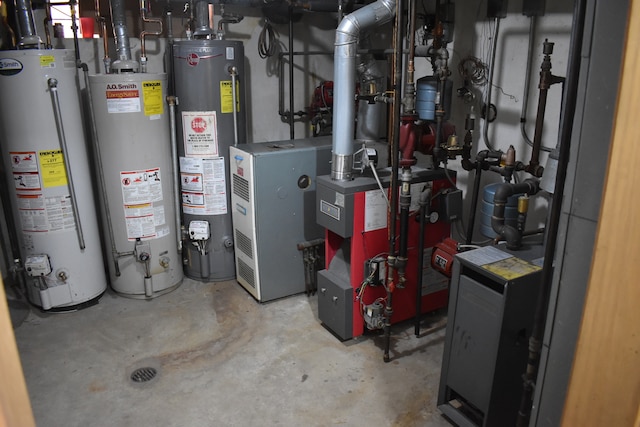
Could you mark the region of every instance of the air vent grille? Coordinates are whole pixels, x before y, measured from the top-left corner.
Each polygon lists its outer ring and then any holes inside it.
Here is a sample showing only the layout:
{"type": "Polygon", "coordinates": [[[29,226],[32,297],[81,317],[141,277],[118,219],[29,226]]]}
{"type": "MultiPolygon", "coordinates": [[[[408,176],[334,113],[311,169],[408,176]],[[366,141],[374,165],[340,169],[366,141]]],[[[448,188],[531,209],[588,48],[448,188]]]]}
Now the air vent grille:
{"type": "Polygon", "coordinates": [[[238,257],[238,275],[247,282],[248,285],[255,289],[256,288],[254,270],[250,266],[240,259],[238,257]]]}
{"type": "Polygon", "coordinates": [[[237,229],[236,230],[236,238],[235,240],[236,248],[240,250],[251,259],[253,259],[252,242],[250,238],[237,229]]]}
{"type": "Polygon", "coordinates": [[[250,202],[249,193],[249,184],[247,180],[233,173],[233,193],[248,202],[250,202]]]}

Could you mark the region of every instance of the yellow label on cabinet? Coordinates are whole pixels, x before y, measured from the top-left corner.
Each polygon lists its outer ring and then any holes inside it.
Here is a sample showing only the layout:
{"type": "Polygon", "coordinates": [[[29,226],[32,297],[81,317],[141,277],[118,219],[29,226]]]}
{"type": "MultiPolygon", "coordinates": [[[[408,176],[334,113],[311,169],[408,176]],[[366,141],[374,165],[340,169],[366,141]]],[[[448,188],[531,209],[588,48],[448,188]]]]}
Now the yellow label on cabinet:
{"type": "Polygon", "coordinates": [[[524,276],[542,269],[538,266],[516,257],[510,257],[490,264],[483,265],[482,268],[491,272],[507,280],[511,280],[520,277],[524,276]]]}

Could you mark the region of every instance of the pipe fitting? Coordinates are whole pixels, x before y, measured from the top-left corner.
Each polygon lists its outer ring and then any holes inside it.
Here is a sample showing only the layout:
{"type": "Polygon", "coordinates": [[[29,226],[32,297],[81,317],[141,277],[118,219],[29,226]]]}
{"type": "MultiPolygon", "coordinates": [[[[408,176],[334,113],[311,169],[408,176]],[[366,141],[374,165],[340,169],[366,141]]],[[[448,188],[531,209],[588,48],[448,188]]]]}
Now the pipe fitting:
{"type": "Polygon", "coordinates": [[[492,229],[497,233],[499,239],[501,237],[506,240],[508,249],[517,249],[521,246],[522,238],[522,231],[505,224],[505,211],[508,198],[515,194],[522,193],[529,195],[535,195],[539,190],[539,183],[537,179],[530,178],[521,183],[516,184],[504,183],[497,189],[494,195],[494,208],[491,220],[492,229]]]}

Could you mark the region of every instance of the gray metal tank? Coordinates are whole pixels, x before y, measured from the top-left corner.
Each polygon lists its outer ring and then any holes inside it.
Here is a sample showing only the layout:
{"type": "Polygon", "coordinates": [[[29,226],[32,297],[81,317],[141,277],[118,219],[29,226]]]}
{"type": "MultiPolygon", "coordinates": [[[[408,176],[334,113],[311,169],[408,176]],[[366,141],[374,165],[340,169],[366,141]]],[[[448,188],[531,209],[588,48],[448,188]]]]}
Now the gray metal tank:
{"type": "Polygon", "coordinates": [[[3,166],[8,184],[8,191],[20,252],[20,256],[25,272],[29,301],[47,310],[64,310],[94,301],[106,290],[107,282],[90,169],[90,162],[82,122],[74,52],[70,50],[16,50],[0,52],[0,141],[3,166]]]}
{"type": "Polygon", "coordinates": [[[201,39],[176,41],[173,50],[173,60],[176,95],[178,99],[177,114],[178,152],[180,157],[182,216],[186,235],[183,251],[185,275],[194,279],[206,281],[220,281],[234,279],[235,269],[229,174],[229,147],[246,141],[246,116],[244,68],[244,50],[242,42],[237,41],[201,39]]]}
{"type": "Polygon", "coordinates": [[[135,298],[150,298],[169,292],[180,285],[183,278],[182,261],[179,252],[179,231],[176,226],[176,209],[174,201],[177,196],[173,190],[173,171],[168,109],[165,104],[167,80],[166,74],[141,73],[93,75],[89,78],[98,144],[97,161],[104,191],[102,199],[105,240],[107,247],[111,284],[114,290],[124,296],[135,298]]]}

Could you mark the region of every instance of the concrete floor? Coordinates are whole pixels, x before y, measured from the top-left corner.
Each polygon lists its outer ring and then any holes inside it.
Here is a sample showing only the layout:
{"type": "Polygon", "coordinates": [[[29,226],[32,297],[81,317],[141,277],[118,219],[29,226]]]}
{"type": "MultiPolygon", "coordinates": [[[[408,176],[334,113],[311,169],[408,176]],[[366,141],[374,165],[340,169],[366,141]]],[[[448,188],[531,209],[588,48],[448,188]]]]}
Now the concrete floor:
{"type": "Polygon", "coordinates": [[[15,331],[37,426],[180,426],[451,426],[435,408],[444,337],[444,316],[439,312],[425,316],[422,337],[414,337],[411,322],[394,325],[390,363],[383,363],[382,336],[370,335],[342,343],[323,327],[317,317],[317,298],[299,295],[260,305],[234,281],[206,284],[186,279],[181,287],[171,293],[149,301],[126,299],[108,291],[97,305],[77,312],[62,314],[46,314],[31,308],[15,331]],[[140,367],[154,367],[159,374],[149,382],[137,384],[130,379],[131,372],[140,367]]]}

